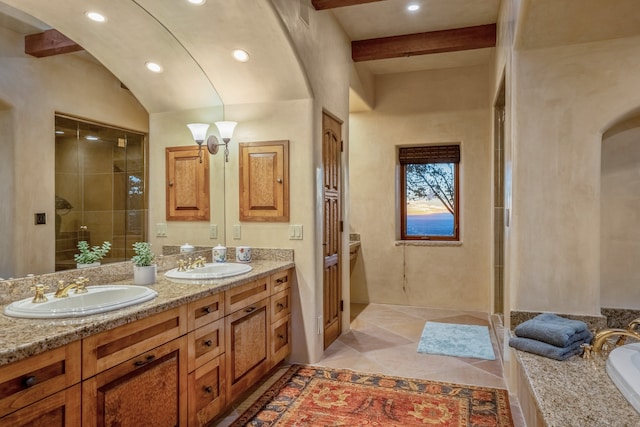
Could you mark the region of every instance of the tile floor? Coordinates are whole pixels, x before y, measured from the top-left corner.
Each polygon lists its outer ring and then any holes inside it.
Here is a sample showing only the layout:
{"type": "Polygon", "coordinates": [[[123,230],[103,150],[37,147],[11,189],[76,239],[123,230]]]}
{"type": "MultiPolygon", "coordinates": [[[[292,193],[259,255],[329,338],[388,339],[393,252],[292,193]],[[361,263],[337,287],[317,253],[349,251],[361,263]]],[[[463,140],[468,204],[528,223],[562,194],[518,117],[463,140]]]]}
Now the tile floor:
{"type": "MultiPolygon", "coordinates": [[[[491,337],[497,359],[493,361],[478,359],[443,356],[417,353],[416,349],[426,320],[441,322],[490,326],[487,313],[449,310],[379,304],[351,304],[351,330],[340,337],[326,350],[323,357],[316,365],[389,375],[441,381],[498,388],[506,388],[496,338],[491,330],[491,337]]],[[[240,414],[273,382],[286,370],[282,369],[275,373],[248,398],[236,406],[234,410],[214,425],[222,427],[227,426],[240,414]]],[[[510,395],[511,409],[515,427],[526,427],[516,396],[510,395]]]]}

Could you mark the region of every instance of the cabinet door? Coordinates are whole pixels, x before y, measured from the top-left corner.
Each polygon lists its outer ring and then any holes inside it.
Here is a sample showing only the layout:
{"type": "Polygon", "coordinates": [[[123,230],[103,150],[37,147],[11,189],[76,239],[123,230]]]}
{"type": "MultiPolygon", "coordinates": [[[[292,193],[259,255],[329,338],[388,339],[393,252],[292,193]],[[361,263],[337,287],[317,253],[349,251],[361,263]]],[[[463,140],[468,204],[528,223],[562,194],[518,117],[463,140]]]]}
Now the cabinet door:
{"type": "Polygon", "coordinates": [[[82,385],[83,402],[82,415],[82,426],[124,426],[140,427],[185,426],[187,421],[187,382],[186,355],[187,346],[186,337],[181,337],[140,355],[84,381],[82,385]]]}
{"type": "Polygon", "coordinates": [[[80,410],[81,412],[81,388],[80,383],[67,389],[54,394],[48,397],[0,419],[0,427],[18,427],[35,426],[58,427],[80,427],[81,423],[80,410]]]}
{"type": "Polygon", "coordinates": [[[231,402],[263,376],[269,368],[269,358],[270,350],[268,344],[268,339],[270,323],[270,316],[269,297],[225,317],[225,330],[227,344],[226,348],[227,364],[227,401],[231,402]]]}
{"type": "Polygon", "coordinates": [[[189,426],[203,426],[220,414],[225,407],[226,400],[225,377],[226,372],[225,367],[225,360],[224,356],[220,356],[200,367],[193,372],[189,374],[189,426]]]}
{"type": "Polygon", "coordinates": [[[288,152],[289,140],[278,141],[243,143],[239,144],[240,162],[239,168],[240,192],[240,221],[263,221],[284,222],[289,221],[289,165],[288,152]]]}
{"type": "Polygon", "coordinates": [[[167,220],[194,221],[208,221],[210,217],[209,210],[209,155],[205,150],[200,153],[197,147],[186,146],[182,147],[166,147],[166,216],[167,220]]]}

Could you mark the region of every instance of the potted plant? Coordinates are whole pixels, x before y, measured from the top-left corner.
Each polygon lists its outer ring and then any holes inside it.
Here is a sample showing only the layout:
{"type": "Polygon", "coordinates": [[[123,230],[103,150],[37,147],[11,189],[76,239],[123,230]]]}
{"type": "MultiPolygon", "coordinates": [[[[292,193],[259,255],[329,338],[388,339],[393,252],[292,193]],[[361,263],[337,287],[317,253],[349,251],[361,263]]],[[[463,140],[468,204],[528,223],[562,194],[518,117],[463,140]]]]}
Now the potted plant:
{"type": "Polygon", "coordinates": [[[110,242],[106,241],[100,246],[91,247],[87,241],[78,241],[77,247],[80,253],[73,256],[77,264],[77,268],[82,268],[98,266],[100,265],[100,260],[105,257],[110,250],[111,246],[110,242]]]}
{"type": "Polygon", "coordinates": [[[147,242],[136,242],[132,244],[135,254],[131,259],[134,266],[134,283],[137,285],[149,285],[155,283],[157,272],[157,266],[154,264],[155,256],[151,249],[151,244],[147,242]]]}

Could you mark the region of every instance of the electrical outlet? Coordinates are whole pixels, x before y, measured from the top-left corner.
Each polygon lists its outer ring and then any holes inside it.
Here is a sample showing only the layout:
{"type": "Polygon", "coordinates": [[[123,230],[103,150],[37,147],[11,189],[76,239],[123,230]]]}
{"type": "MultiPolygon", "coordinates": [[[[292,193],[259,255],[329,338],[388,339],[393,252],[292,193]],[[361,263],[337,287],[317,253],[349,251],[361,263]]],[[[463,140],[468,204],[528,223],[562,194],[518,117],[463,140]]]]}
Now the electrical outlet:
{"type": "Polygon", "coordinates": [[[233,239],[239,240],[240,238],[241,240],[241,225],[233,225],[233,239]]]}
{"type": "Polygon", "coordinates": [[[217,239],[218,235],[217,226],[216,224],[210,224],[209,229],[209,238],[212,239],[217,239]]]}
{"type": "Polygon", "coordinates": [[[157,223],[156,226],[156,236],[159,237],[166,237],[167,235],[167,224],[165,223],[157,223]]]}
{"type": "Polygon", "coordinates": [[[35,213],[35,225],[42,225],[46,224],[46,213],[35,213]]]}

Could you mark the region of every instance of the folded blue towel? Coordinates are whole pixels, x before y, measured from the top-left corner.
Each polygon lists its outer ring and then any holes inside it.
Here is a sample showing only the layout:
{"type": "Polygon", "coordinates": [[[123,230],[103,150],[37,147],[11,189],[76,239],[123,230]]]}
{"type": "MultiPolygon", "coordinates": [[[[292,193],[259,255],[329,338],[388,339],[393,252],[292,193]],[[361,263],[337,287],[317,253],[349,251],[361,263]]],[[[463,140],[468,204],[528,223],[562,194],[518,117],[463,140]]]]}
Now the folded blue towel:
{"type": "Polygon", "coordinates": [[[554,346],[543,342],[527,338],[511,337],[509,341],[510,346],[519,350],[536,354],[561,361],[565,360],[574,355],[578,355],[582,352],[581,345],[586,341],[579,341],[568,347],[563,348],[554,346]]]}
{"type": "Polygon", "coordinates": [[[592,337],[592,333],[588,330],[586,323],[576,320],[567,319],[551,313],[543,313],[517,326],[514,331],[515,335],[522,338],[529,338],[547,343],[557,347],[568,347],[577,342],[591,341],[592,337]]]}

